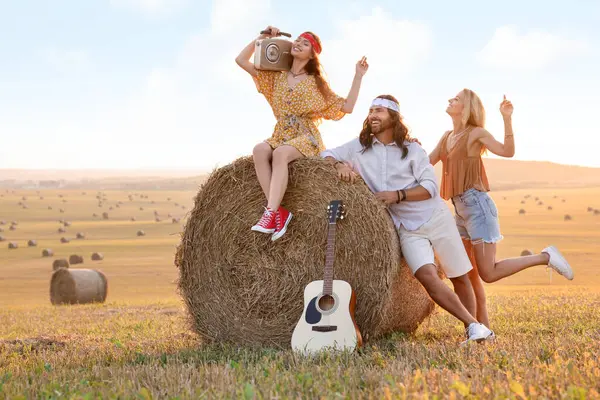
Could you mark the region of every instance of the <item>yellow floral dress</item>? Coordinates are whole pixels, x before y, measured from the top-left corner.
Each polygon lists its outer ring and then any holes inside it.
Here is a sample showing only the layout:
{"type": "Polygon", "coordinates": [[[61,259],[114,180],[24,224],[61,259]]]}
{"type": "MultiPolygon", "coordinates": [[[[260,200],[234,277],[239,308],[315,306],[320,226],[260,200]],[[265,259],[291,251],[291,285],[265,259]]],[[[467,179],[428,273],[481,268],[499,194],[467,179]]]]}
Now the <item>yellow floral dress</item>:
{"type": "Polygon", "coordinates": [[[297,84],[294,88],[290,88],[287,79],[287,71],[270,71],[258,70],[258,75],[254,78],[259,92],[263,94],[271,106],[277,120],[272,137],[265,141],[274,149],[282,145],[291,145],[305,156],[315,156],[325,150],[320,133],[317,127],[322,119],[339,120],[346,114],[341,110],[345,102],[345,99],[333,93],[327,101],[319,92],[314,75],[310,75],[297,84]]]}

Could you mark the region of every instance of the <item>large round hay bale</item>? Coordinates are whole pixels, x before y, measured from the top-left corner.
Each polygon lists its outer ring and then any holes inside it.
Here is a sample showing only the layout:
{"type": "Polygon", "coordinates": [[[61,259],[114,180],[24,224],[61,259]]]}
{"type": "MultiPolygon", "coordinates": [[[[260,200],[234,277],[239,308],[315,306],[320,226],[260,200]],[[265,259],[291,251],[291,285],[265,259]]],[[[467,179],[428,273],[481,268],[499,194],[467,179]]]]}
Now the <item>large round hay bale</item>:
{"type": "Polygon", "coordinates": [[[91,255],[91,260],[94,261],[100,261],[104,259],[104,257],[102,253],[101,253],[96,252],[91,255]]]}
{"type": "Polygon", "coordinates": [[[59,228],[57,232],[60,233],[65,233],[66,231],[66,229],[65,229],[61,227],[62,228],[59,228]]]}
{"type": "Polygon", "coordinates": [[[64,224],[65,227],[69,227],[72,226],[72,223],[68,221],[65,221],[64,224]]]}
{"type": "Polygon", "coordinates": [[[552,206],[548,206],[547,209],[549,210],[553,210],[553,207],[552,206]]]}
{"type": "Polygon", "coordinates": [[[138,230],[136,234],[139,237],[145,236],[146,235],[144,231],[142,230],[138,230]]]}
{"type": "Polygon", "coordinates": [[[432,311],[434,306],[426,292],[401,260],[397,233],[385,208],[377,201],[364,183],[351,184],[340,181],[330,164],[318,159],[302,159],[290,164],[290,183],[282,204],[295,214],[285,236],[274,243],[268,235],[251,232],[250,228],[261,216],[264,204],[264,197],[255,175],[254,166],[250,158],[242,158],[214,172],[204,184],[195,199],[195,205],[187,222],[175,262],[179,270],[179,288],[192,320],[194,329],[207,341],[226,342],[249,346],[266,345],[289,347],[292,331],[302,313],[304,287],[311,281],[323,279],[328,224],[326,209],[331,200],[343,200],[346,206],[347,217],[337,225],[334,278],[349,282],[357,294],[356,320],[365,339],[373,339],[393,331],[412,332],[432,311]],[[227,224],[223,224],[223,217],[227,216],[227,224]]]}
{"type": "Polygon", "coordinates": [[[70,265],[66,259],[55,259],[53,263],[53,270],[56,270],[60,268],[69,268],[70,265]]]}
{"type": "Polygon", "coordinates": [[[85,235],[84,233],[78,232],[76,235],[76,239],[85,239],[85,235]]]}
{"type": "Polygon", "coordinates": [[[104,220],[108,220],[109,218],[109,216],[107,212],[103,212],[102,216],[104,220]]]}
{"type": "Polygon", "coordinates": [[[17,249],[18,247],[18,243],[16,242],[9,242],[8,245],[8,249],[17,249]]]}
{"type": "Polygon", "coordinates": [[[28,241],[28,247],[36,247],[37,245],[37,241],[32,239],[31,239],[29,240],[28,241]]]}
{"type": "Polygon", "coordinates": [[[60,208],[62,209],[59,209],[60,214],[61,213],[64,213],[65,212],[64,209],[60,208]]]}
{"type": "Polygon", "coordinates": [[[593,214],[596,215],[600,215],[600,209],[595,209],[593,214]]]}
{"type": "Polygon", "coordinates": [[[520,255],[523,256],[529,256],[535,254],[531,251],[532,250],[526,249],[522,251],[520,255]]]}
{"type": "Polygon", "coordinates": [[[42,257],[52,257],[54,254],[53,250],[51,249],[43,249],[42,253],[42,257]]]}
{"type": "Polygon", "coordinates": [[[572,219],[572,217],[568,214],[567,213],[564,217],[564,220],[567,221],[571,221],[572,219]]]}
{"type": "Polygon", "coordinates": [[[15,231],[17,228],[17,226],[15,225],[11,225],[9,228],[10,231],[15,231]]]}
{"type": "Polygon", "coordinates": [[[69,257],[69,264],[72,265],[80,264],[84,263],[84,259],[83,256],[74,254],[69,257]]]}
{"type": "Polygon", "coordinates": [[[519,212],[519,214],[524,214],[527,212],[523,209],[520,209],[519,212]]]}
{"type": "Polygon", "coordinates": [[[50,297],[51,303],[55,305],[66,304],[83,304],[97,302],[103,302],[106,300],[108,287],[105,275],[100,271],[88,269],[72,269],[60,268],[53,273],[50,284],[50,297]]]}
{"type": "Polygon", "coordinates": [[[63,236],[60,240],[61,243],[66,244],[64,243],[69,243],[70,241],[70,239],[64,237],[63,236]]]}

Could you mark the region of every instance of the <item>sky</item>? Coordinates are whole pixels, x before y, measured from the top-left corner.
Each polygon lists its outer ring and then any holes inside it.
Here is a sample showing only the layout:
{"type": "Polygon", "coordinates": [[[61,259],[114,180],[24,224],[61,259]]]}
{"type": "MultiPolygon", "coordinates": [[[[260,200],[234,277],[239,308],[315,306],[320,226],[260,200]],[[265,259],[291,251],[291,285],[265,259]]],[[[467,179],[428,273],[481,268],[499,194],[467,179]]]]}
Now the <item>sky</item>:
{"type": "Polygon", "coordinates": [[[257,92],[251,77],[234,63],[235,56],[269,24],[296,35],[308,30],[318,33],[324,45],[321,60],[333,90],[344,98],[350,89],[356,61],[365,54],[371,67],[365,76],[354,112],[337,122],[327,121],[319,127],[327,148],[345,143],[358,135],[372,99],[380,94],[391,94],[398,98],[405,121],[426,150],[431,151],[452,122],[445,112],[447,100],[466,87],[478,93],[487,109],[487,128],[498,140],[503,138],[502,120],[498,108],[504,94],[514,103],[515,158],[600,167],[600,128],[597,121],[600,105],[600,0],[506,0],[494,2],[464,0],[386,1],[318,0],[291,1],[249,0],[0,0],[0,168],[40,169],[149,168],[210,170],[252,153],[252,147],[270,136],[276,121],[265,98],[257,92]]]}

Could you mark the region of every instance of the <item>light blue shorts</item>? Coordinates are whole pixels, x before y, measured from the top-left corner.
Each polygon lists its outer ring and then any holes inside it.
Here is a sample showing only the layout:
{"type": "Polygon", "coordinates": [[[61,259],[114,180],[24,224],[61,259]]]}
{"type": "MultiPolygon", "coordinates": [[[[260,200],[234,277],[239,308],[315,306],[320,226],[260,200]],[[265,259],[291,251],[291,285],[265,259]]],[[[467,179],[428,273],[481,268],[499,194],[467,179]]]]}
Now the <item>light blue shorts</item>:
{"type": "Polygon", "coordinates": [[[476,189],[472,188],[459,195],[452,198],[455,210],[455,220],[460,234],[462,238],[470,240],[474,244],[483,243],[496,243],[503,239],[500,230],[497,207],[492,199],[487,192],[482,192],[476,189]]]}

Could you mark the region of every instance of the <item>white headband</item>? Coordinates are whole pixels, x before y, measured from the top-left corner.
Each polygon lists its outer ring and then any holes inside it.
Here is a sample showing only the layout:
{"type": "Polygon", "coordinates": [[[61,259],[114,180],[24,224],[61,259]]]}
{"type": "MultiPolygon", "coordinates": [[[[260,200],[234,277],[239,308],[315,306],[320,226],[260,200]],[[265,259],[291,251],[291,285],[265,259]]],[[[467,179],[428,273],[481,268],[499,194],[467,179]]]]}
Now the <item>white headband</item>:
{"type": "Polygon", "coordinates": [[[382,106],[389,109],[399,113],[399,107],[398,103],[394,102],[394,101],[382,98],[375,98],[372,103],[370,107],[382,106]]]}

